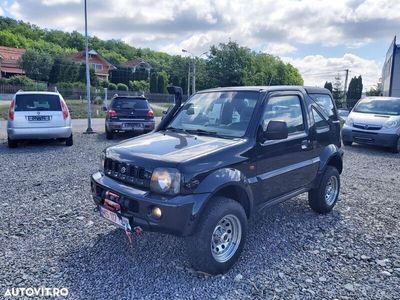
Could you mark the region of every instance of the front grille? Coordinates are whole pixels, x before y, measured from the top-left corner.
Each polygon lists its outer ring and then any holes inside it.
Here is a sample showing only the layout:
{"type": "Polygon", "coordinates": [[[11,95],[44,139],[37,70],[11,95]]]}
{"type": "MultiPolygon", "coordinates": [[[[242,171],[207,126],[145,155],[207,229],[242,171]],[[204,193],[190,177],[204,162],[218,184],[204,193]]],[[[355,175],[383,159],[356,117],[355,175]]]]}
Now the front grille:
{"type": "Polygon", "coordinates": [[[152,172],[142,167],[135,165],[121,162],[108,158],[106,158],[104,166],[104,171],[106,175],[120,181],[128,183],[135,186],[149,188],[152,172]]]}
{"type": "Polygon", "coordinates": [[[359,124],[353,124],[353,127],[360,129],[369,130],[379,130],[383,127],[381,126],[375,125],[359,124]]]}

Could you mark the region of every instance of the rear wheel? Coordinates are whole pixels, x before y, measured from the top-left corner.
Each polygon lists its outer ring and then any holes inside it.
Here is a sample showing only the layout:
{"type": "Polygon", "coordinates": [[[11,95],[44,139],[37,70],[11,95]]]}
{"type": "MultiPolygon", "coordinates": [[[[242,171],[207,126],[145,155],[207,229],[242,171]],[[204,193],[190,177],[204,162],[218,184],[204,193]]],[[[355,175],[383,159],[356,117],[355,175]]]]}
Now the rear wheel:
{"type": "Polygon", "coordinates": [[[397,140],[397,144],[392,147],[392,152],[395,153],[400,153],[400,136],[397,140]]]}
{"type": "Polygon", "coordinates": [[[188,256],[191,262],[194,267],[199,270],[211,274],[216,274],[223,273],[229,270],[238,259],[245,243],[247,231],[247,217],[243,208],[239,203],[231,199],[222,197],[218,197],[211,200],[212,202],[204,209],[193,235],[186,239],[188,256]]]}
{"type": "Polygon", "coordinates": [[[326,213],[330,212],[335,205],[337,201],[339,195],[340,187],[340,177],[339,173],[337,169],[331,166],[327,166],[326,170],[321,180],[319,187],[310,191],[309,194],[309,204],[311,208],[315,211],[319,213],[326,213]]]}
{"type": "Polygon", "coordinates": [[[13,140],[8,137],[8,147],[11,148],[15,148],[19,145],[18,144],[17,140],[13,140]]]}
{"type": "Polygon", "coordinates": [[[113,131],[109,131],[106,126],[105,131],[106,135],[106,139],[111,140],[113,139],[114,135],[113,131]]]}
{"type": "Polygon", "coordinates": [[[73,135],[71,134],[69,138],[66,139],[66,146],[72,146],[73,144],[73,135]]]}

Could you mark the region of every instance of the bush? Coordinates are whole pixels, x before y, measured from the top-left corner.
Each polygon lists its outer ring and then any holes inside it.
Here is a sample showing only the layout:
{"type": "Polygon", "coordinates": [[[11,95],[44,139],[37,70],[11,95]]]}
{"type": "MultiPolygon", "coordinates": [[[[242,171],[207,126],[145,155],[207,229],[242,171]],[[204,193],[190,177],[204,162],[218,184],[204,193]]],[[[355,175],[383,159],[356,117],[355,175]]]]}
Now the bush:
{"type": "Polygon", "coordinates": [[[150,87],[149,83],[145,80],[138,80],[136,81],[129,81],[129,87],[130,87],[132,91],[144,92],[148,92],[150,88],[150,87]]]}
{"type": "Polygon", "coordinates": [[[0,84],[8,84],[9,82],[10,81],[6,78],[2,77],[0,77],[0,84]]]}
{"type": "Polygon", "coordinates": [[[117,90],[117,85],[113,83],[109,83],[108,86],[108,90],[117,90]]]}
{"type": "Polygon", "coordinates": [[[15,75],[17,76],[13,76],[7,81],[11,84],[16,85],[27,86],[31,87],[35,86],[35,82],[31,79],[25,76],[21,75],[15,75]]]}
{"type": "Polygon", "coordinates": [[[128,87],[127,85],[122,83],[118,83],[117,86],[117,90],[124,91],[128,91],[128,87]]]}

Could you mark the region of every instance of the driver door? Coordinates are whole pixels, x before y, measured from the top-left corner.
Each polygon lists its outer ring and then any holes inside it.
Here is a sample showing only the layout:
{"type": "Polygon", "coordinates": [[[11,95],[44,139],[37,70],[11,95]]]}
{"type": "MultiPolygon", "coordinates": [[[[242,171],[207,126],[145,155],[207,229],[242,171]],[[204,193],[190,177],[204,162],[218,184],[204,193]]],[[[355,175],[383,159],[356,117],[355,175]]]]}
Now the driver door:
{"type": "Polygon", "coordinates": [[[303,95],[297,92],[279,92],[271,95],[267,100],[261,117],[262,127],[266,129],[270,120],[287,122],[288,132],[288,138],[281,140],[268,140],[259,145],[259,154],[257,160],[257,175],[259,187],[257,190],[259,191],[258,200],[264,202],[279,197],[302,188],[311,182],[315,177],[319,163],[319,159],[313,157],[312,144],[308,130],[307,121],[307,117],[303,95]]]}

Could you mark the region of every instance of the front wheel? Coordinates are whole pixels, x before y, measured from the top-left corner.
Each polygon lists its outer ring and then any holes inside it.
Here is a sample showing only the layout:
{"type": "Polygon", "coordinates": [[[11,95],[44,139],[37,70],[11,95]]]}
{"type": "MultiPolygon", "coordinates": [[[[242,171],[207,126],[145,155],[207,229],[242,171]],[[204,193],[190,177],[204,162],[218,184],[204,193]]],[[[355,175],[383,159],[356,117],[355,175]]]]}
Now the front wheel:
{"type": "Polygon", "coordinates": [[[395,153],[400,153],[400,136],[397,140],[397,142],[392,148],[392,152],[395,153]]]}
{"type": "Polygon", "coordinates": [[[345,146],[352,146],[352,141],[345,141],[343,140],[344,147],[345,146]]]}
{"type": "Polygon", "coordinates": [[[312,189],[309,193],[309,204],[311,208],[315,211],[319,213],[327,213],[331,211],[335,205],[338,199],[340,188],[340,177],[339,173],[337,169],[331,166],[327,166],[324,174],[321,180],[319,187],[315,189],[312,189]]]}
{"type": "Polygon", "coordinates": [[[242,205],[231,199],[223,197],[217,197],[212,200],[203,211],[198,224],[193,235],[186,239],[187,249],[189,258],[192,264],[196,269],[206,273],[213,274],[223,273],[229,270],[238,259],[245,243],[247,232],[247,217],[242,205]]]}

